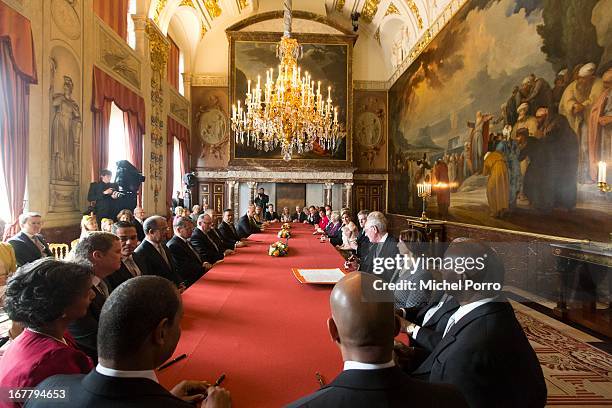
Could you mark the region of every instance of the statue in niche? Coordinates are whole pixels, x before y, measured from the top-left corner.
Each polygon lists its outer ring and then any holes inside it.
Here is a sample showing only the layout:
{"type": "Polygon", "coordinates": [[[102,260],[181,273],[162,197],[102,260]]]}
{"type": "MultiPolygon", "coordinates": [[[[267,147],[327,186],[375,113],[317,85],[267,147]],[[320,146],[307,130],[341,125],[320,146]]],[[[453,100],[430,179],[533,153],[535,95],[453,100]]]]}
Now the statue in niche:
{"type": "Polygon", "coordinates": [[[78,152],[80,141],[82,124],[79,105],[72,97],[72,93],[74,85],[70,76],[64,76],[63,93],[54,93],[53,85],[54,81],[53,79],[56,68],[56,63],[52,59],[52,72],[51,89],[52,101],[51,105],[52,109],[51,138],[51,180],[56,181],[77,181],[78,169],[78,152]]]}

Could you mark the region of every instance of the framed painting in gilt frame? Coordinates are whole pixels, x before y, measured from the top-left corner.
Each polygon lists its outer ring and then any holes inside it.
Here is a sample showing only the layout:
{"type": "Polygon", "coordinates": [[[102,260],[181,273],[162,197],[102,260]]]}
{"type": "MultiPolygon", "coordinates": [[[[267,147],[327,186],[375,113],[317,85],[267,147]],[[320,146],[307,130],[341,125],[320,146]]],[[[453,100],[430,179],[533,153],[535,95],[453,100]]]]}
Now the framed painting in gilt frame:
{"type": "MultiPolygon", "coordinates": [[[[297,39],[303,48],[303,57],[297,62],[303,72],[308,71],[315,81],[321,81],[321,91],[326,98],[328,85],[332,87],[332,96],[333,104],[338,107],[338,118],[345,131],[345,135],[333,150],[324,150],[316,145],[313,151],[300,154],[295,151],[290,161],[283,161],[280,151],[280,147],[268,152],[236,142],[235,134],[231,131],[230,140],[230,165],[238,166],[291,167],[346,167],[352,164],[352,94],[351,90],[352,78],[352,55],[355,37],[342,35],[314,34],[293,34],[292,37],[297,39]]],[[[236,105],[239,99],[243,105],[247,89],[247,81],[251,78],[252,86],[256,85],[258,75],[262,77],[261,84],[265,83],[266,69],[273,68],[278,73],[279,60],[276,56],[276,46],[283,33],[257,32],[228,32],[230,76],[229,86],[230,96],[230,105],[236,105]]]]}

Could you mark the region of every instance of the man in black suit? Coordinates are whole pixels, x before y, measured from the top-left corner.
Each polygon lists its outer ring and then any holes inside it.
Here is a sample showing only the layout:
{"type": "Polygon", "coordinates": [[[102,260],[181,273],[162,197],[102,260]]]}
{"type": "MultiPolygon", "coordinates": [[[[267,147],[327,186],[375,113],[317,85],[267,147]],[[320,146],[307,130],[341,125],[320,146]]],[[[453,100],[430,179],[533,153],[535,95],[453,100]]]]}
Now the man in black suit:
{"type": "Polygon", "coordinates": [[[181,193],[180,191],[176,191],[176,195],[175,196],[172,200],[172,206],[173,212],[176,207],[184,207],[184,201],[182,197],[181,199],[181,193]]]}
{"type": "Polygon", "coordinates": [[[413,372],[413,376],[435,383],[441,382],[454,384],[461,390],[471,407],[544,407],[547,395],[546,387],[542,371],[536,355],[515,316],[511,305],[500,295],[504,276],[504,268],[496,253],[486,245],[471,239],[453,240],[445,254],[445,266],[449,259],[453,261],[454,269],[442,269],[442,278],[449,284],[461,284],[462,290],[446,290],[461,305],[449,318],[440,341],[425,361],[413,372]],[[465,259],[474,259],[476,266],[468,268],[465,259]],[[469,282],[486,285],[481,288],[465,286],[469,282]]]}
{"type": "Polygon", "coordinates": [[[145,238],[145,237],[143,225],[146,218],[145,212],[143,208],[139,206],[134,209],[134,210],[133,214],[136,222],[136,226],[138,233],[138,239],[141,243],[145,238]]]}
{"type": "Polygon", "coordinates": [[[360,230],[357,239],[357,246],[356,255],[358,259],[364,257],[368,250],[370,243],[368,238],[365,232],[365,226],[369,212],[368,210],[361,210],[358,214],[358,218],[359,226],[360,230]]]}
{"type": "Polygon", "coordinates": [[[117,192],[119,186],[115,183],[111,183],[112,172],[106,169],[100,171],[100,181],[90,183],[88,194],[88,201],[95,202],[95,213],[100,227],[101,218],[106,218],[115,219],[116,213],[113,209],[113,200],[115,200],[119,197],[117,192]]]}
{"type": "Polygon", "coordinates": [[[272,204],[267,204],[267,209],[264,215],[264,217],[265,221],[272,222],[277,222],[279,221],[279,217],[277,213],[277,212],[274,211],[274,205],[272,204]]]}
{"type": "Polygon", "coordinates": [[[209,231],[208,236],[218,247],[223,249],[225,256],[235,253],[235,247],[234,243],[230,240],[226,240],[219,231],[218,227],[215,222],[215,215],[213,209],[208,209],[204,214],[208,214],[213,222],[209,231]]]}
{"type": "Polygon", "coordinates": [[[296,212],[292,215],[292,222],[297,222],[302,223],[306,221],[307,217],[306,213],[303,212],[301,207],[300,206],[296,206],[295,208],[296,212]]]}
{"type": "Polygon", "coordinates": [[[266,208],[269,202],[269,196],[264,193],[264,188],[260,188],[258,192],[258,194],[254,200],[254,204],[261,207],[262,208],[266,208]]]}
{"type": "Polygon", "coordinates": [[[318,213],[318,209],[314,206],[310,206],[308,210],[309,210],[309,213],[304,223],[308,223],[312,225],[316,225],[321,221],[320,217],[318,213]]]}
{"type": "Polygon", "coordinates": [[[174,235],[166,244],[179,271],[181,271],[181,276],[185,278],[187,287],[195,282],[206,272],[213,266],[201,258],[199,254],[189,241],[192,235],[194,228],[193,222],[187,217],[176,218],[173,225],[174,231],[174,235]]]}
{"type": "Polygon", "coordinates": [[[202,260],[212,264],[224,259],[225,255],[225,249],[209,236],[212,228],[212,219],[209,214],[204,213],[198,219],[198,224],[192,233],[190,242],[200,256],[202,260]]]}
{"type": "Polygon", "coordinates": [[[110,291],[111,292],[122,283],[131,278],[147,274],[146,265],[144,261],[139,255],[134,253],[135,250],[138,246],[138,236],[137,229],[134,224],[124,221],[119,221],[114,223],[112,229],[114,234],[119,237],[121,245],[121,267],[116,271],[105,279],[110,291]]]}
{"type": "Polygon", "coordinates": [[[292,403],[288,407],[338,407],[363,408],[378,407],[467,407],[465,400],[455,387],[447,385],[435,385],[413,379],[396,366],[393,356],[394,337],[399,333],[399,322],[394,316],[394,305],[389,302],[373,302],[363,301],[364,287],[374,285],[375,277],[366,273],[354,272],[347,275],[335,285],[330,297],[331,316],[326,323],[332,340],[340,349],[344,363],[344,371],[329,384],[312,394],[292,403]]]}
{"type": "Polygon", "coordinates": [[[255,221],[253,217],[256,206],[250,205],[248,206],[246,214],[239,218],[238,227],[238,233],[241,238],[247,238],[252,234],[262,232],[263,229],[257,226],[255,221]]]}
{"type": "Polygon", "coordinates": [[[13,247],[18,267],[34,261],[44,257],[54,256],[44,238],[40,233],[43,224],[41,214],[34,212],[23,213],[19,217],[19,224],[21,229],[20,233],[9,239],[8,243],[13,247]]]}
{"type": "Polygon", "coordinates": [[[175,287],[168,280],[155,276],[143,276],[128,281],[111,294],[101,312],[99,332],[99,365],[87,375],[58,375],[47,378],[37,386],[39,390],[51,391],[60,389],[66,391],[67,401],[55,399],[32,399],[26,406],[36,408],[86,407],[103,408],[188,408],[200,405],[204,408],[225,408],[231,405],[229,392],[222,388],[213,386],[204,381],[182,381],[169,392],[159,384],[154,370],[172,356],[180,337],[180,322],[183,314],[181,298],[175,287]]]}
{"type": "Polygon", "coordinates": [[[374,274],[386,281],[390,282],[396,270],[396,267],[389,268],[384,265],[385,258],[395,258],[399,253],[397,240],[387,232],[387,220],[383,213],[375,211],[368,214],[367,220],[364,227],[365,233],[371,243],[367,252],[364,257],[358,260],[349,261],[346,266],[348,270],[358,270],[374,274]]]}
{"type": "Polygon", "coordinates": [[[232,209],[226,209],[223,214],[223,219],[221,223],[218,228],[218,230],[221,235],[226,242],[233,243],[235,249],[247,245],[241,241],[239,234],[234,224],[234,215],[232,209]]]}
{"type": "Polygon", "coordinates": [[[176,266],[168,249],[165,244],[166,234],[169,228],[166,219],[160,216],[154,216],[147,218],[144,224],[144,228],[146,236],[145,240],[141,243],[135,251],[145,262],[147,273],[163,277],[173,282],[178,287],[181,292],[185,290],[184,280],[176,266]]]}
{"type": "Polygon", "coordinates": [[[71,262],[92,266],[94,275],[92,288],[96,296],[91,303],[85,316],[70,324],[68,329],[80,349],[96,361],[97,357],[97,341],[98,323],[102,307],[111,292],[104,280],[121,267],[121,244],[119,238],[111,233],[95,231],[81,238],[73,250],[71,262]]]}

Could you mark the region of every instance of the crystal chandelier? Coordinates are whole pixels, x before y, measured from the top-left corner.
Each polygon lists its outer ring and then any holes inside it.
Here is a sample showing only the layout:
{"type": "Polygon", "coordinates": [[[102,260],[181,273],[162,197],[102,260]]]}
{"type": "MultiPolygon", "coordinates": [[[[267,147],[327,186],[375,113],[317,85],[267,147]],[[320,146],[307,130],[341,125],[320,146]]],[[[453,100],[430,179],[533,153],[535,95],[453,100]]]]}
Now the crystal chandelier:
{"type": "Polygon", "coordinates": [[[331,96],[331,86],[328,87],[327,100],[322,97],[320,80],[316,84],[308,72],[302,72],[296,61],[303,56],[302,46],[291,35],[291,0],[284,0],[284,34],[275,52],[280,61],[276,77],[273,67],[266,70],[266,81],[262,89],[261,76],[258,76],[256,85],[253,89],[250,78],[244,106],[239,100],[237,106],[233,104],[231,125],[237,143],[254,147],[259,150],[272,151],[280,145],[283,160],[290,161],[294,151],[301,153],[311,151],[317,142],[324,150],[333,150],[343,134],[338,118],[338,107],[333,106],[331,96]]]}

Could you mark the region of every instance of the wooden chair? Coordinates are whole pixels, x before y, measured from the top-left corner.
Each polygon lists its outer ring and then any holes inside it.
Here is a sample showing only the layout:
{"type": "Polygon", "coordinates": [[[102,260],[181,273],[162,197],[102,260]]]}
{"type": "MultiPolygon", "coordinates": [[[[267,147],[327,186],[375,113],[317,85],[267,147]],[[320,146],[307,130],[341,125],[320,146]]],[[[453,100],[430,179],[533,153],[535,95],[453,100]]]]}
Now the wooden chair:
{"type": "Polygon", "coordinates": [[[400,233],[400,240],[404,242],[426,242],[425,236],[424,236],[422,232],[416,229],[410,229],[406,230],[402,230],[400,233]]]}
{"type": "Polygon", "coordinates": [[[55,259],[59,260],[63,260],[67,255],[68,254],[70,249],[68,245],[67,244],[59,243],[61,244],[55,243],[50,243],[49,247],[51,251],[54,255],[55,259]]]}

